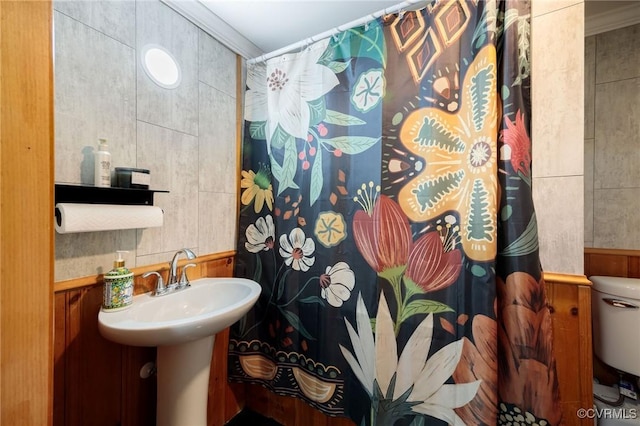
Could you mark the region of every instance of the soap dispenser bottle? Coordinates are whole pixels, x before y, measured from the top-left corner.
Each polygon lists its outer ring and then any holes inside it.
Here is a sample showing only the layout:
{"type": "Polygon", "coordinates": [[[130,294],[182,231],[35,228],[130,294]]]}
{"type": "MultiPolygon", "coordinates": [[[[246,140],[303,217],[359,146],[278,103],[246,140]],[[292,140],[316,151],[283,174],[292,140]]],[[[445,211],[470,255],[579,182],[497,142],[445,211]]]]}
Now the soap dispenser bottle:
{"type": "Polygon", "coordinates": [[[107,139],[99,139],[99,149],[95,152],[94,159],[95,163],[94,178],[94,185],[98,187],[111,187],[111,155],[108,150],[107,139]]]}
{"type": "Polygon", "coordinates": [[[122,253],[127,253],[127,251],[117,251],[117,258],[114,262],[114,268],[104,275],[104,286],[102,310],[111,312],[121,310],[130,306],[133,301],[133,273],[125,267],[125,262],[122,257],[122,253]]]}

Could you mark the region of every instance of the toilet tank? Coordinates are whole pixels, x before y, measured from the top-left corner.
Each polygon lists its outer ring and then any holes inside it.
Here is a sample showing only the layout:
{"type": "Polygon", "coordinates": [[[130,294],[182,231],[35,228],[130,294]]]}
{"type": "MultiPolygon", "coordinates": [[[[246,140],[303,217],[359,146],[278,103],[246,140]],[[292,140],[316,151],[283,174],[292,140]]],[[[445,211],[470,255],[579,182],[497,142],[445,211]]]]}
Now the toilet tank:
{"type": "Polygon", "coordinates": [[[593,276],[589,278],[592,283],[592,318],[594,351],[601,360],[608,365],[622,371],[640,376],[640,279],[603,276],[593,276]]]}

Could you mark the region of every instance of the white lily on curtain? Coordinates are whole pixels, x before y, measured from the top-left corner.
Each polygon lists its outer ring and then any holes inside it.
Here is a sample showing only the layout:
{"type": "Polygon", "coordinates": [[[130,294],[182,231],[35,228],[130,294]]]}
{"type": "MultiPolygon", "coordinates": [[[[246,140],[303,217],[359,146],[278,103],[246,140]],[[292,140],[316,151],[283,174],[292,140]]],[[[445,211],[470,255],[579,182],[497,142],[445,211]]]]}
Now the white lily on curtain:
{"type": "Polygon", "coordinates": [[[270,154],[272,141],[278,127],[288,135],[298,138],[306,139],[310,124],[311,113],[306,103],[318,99],[327,93],[339,83],[335,73],[328,67],[318,64],[318,60],[325,51],[330,39],[325,39],[313,45],[310,51],[306,55],[288,54],[269,61],[265,64],[259,64],[248,69],[246,82],[248,89],[245,94],[245,120],[253,122],[266,122],[267,148],[270,154]]]}
{"type": "Polygon", "coordinates": [[[461,358],[463,340],[452,342],[439,350],[429,357],[433,334],[433,314],[429,314],[417,327],[407,342],[399,358],[393,321],[384,294],[381,292],[375,324],[375,340],[368,312],[360,294],[358,297],[356,311],[356,329],[344,318],[353,348],[353,354],[340,344],[340,350],[372,400],[372,424],[385,425],[394,424],[397,419],[405,416],[424,414],[447,422],[452,425],[465,425],[463,421],[453,410],[465,405],[474,398],[480,386],[481,380],[459,384],[447,384],[461,358]]]}

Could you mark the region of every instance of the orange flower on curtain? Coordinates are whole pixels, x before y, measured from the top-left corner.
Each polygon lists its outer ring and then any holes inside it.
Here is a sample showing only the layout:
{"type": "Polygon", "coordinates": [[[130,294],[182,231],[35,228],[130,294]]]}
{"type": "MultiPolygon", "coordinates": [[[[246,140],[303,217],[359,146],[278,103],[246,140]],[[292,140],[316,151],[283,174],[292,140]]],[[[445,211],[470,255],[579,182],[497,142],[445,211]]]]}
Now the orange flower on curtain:
{"type": "MultiPolygon", "coordinates": [[[[562,417],[552,344],[552,331],[551,316],[546,302],[544,280],[537,281],[527,272],[514,272],[507,277],[506,283],[498,278],[497,287],[499,304],[498,311],[501,325],[498,329],[499,389],[500,400],[515,407],[540,419],[544,419],[551,425],[559,424],[562,417]]],[[[502,413],[508,413],[513,409],[505,405],[500,407],[502,413]]]]}

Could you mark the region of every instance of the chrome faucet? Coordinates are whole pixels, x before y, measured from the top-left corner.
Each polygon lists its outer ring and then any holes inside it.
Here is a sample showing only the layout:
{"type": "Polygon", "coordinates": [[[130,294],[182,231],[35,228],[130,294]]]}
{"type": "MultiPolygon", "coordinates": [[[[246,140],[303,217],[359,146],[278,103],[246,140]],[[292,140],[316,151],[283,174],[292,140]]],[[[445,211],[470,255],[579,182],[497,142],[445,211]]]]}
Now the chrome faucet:
{"type": "Polygon", "coordinates": [[[188,260],[196,259],[196,255],[188,248],[184,248],[177,251],[174,255],[170,264],[169,275],[167,285],[169,287],[176,286],[180,285],[178,278],[177,267],[180,254],[185,254],[188,260]]]}

